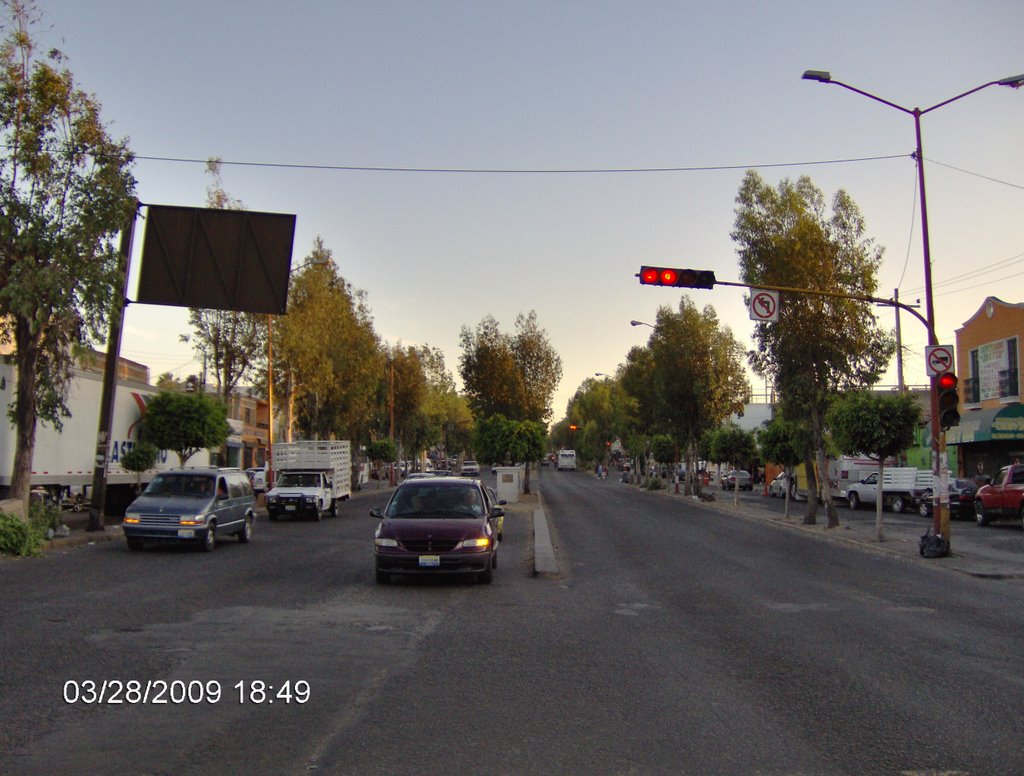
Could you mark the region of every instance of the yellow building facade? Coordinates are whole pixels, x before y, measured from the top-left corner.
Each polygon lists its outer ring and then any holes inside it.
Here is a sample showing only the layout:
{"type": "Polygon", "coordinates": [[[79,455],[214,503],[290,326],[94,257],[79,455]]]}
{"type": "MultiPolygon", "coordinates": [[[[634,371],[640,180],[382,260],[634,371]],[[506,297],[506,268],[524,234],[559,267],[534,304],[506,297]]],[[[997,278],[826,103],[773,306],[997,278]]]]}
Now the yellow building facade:
{"type": "Polygon", "coordinates": [[[1020,378],[1021,344],[1024,339],[1024,303],[1011,304],[994,297],[988,297],[976,313],[956,331],[956,361],[961,403],[961,423],[947,431],[947,444],[959,446],[960,476],[995,475],[1001,467],[1018,459],[1024,461],[1024,407],[1021,403],[1021,382],[1020,378]]]}

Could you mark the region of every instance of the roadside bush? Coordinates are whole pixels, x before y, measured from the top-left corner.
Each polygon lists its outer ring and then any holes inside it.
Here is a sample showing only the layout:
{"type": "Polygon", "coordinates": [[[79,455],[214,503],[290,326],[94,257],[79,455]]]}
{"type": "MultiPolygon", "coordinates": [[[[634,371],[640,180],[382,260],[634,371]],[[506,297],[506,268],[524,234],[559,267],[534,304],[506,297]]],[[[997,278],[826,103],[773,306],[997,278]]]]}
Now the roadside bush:
{"type": "Polygon", "coordinates": [[[0,513],[0,554],[10,554],[18,556],[41,556],[40,548],[43,543],[43,537],[45,529],[40,530],[38,526],[23,521],[16,516],[5,513],[0,513]]]}
{"type": "Polygon", "coordinates": [[[648,476],[643,484],[644,488],[652,491],[665,489],[666,485],[664,481],[660,477],[654,476],[648,476]]]}
{"type": "Polygon", "coordinates": [[[41,535],[45,535],[48,530],[55,530],[59,528],[62,522],[62,512],[60,506],[49,500],[43,501],[32,498],[29,504],[29,522],[32,528],[38,531],[41,535]]]}

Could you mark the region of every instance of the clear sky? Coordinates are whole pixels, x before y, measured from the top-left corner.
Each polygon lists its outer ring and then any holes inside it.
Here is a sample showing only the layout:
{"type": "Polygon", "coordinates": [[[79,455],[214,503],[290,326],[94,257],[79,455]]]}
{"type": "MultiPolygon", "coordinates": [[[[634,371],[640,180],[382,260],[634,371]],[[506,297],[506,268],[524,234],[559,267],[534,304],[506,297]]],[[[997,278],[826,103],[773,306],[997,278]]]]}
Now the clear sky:
{"type": "MultiPolygon", "coordinates": [[[[224,188],[249,209],[298,214],[293,263],[301,263],[320,234],[349,282],[366,292],[378,332],[387,342],[439,346],[457,379],[460,328],[491,314],[510,332],[517,314],[534,310],[563,361],[564,376],[553,401],[556,421],[580,383],[597,372],[611,373],[651,332],[630,319],[653,322],[659,305],[678,306],[679,291],[641,286],[634,276],[642,263],[712,269],[720,280],[738,280],[736,248],[730,237],[739,183],[750,166],[772,183],[806,174],[829,196],[843,187],[861,207],[869,233],[885,250],[879,295],[925,301],[912,117],[841,88],[800,80],[805,69],[829,70],[835,78],[909,108],[926,108],[989,81],[1024,73],[1024,4],[1017,0],[862,0],[858,2],[597,2],[262,0],[39,0],[45,16],[44,44],[62,49],[81,87],[97,96],[115,135],[130,137],[140,198],[145,203],[203,206],[209,179],[202,165],[163,158],[310,166],[290,168],[225,164],[224,188]],[[314,167],[365,167],[535,171],[664,168],[718,168],[653,172],[431,172],[318,169],[314,167]]],[[[992,86],[922,118],[938,337],[945,345],[989,295],[1024,303],[1024,91],[992,86]]],[[[178,335],[189,331],[184,309],[135,305],[128,310],[122,355],[182,377],[198,369],[178,335]]],[[[750,344],[752,327],[740,288],[691,292],[699,307],[709,303],[742,343],[750,344]]],[[[924,326],[903,314],[906,382],[924,384],[924,326]]],[[[894,325],[893,312],[881,309],[883,325],[894,325]]]]}

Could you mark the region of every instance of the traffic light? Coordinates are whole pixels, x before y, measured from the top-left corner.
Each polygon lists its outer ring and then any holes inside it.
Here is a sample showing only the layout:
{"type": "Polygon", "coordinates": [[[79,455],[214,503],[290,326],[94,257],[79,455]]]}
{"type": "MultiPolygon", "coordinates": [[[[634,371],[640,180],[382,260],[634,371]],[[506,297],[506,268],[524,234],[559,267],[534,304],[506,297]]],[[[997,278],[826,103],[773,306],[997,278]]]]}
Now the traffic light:
{"type": "Polygon", "coordinates": [[[712,289],[716,281],[714,271],[652,266],[643,265],[637,275],[642,285],[654,285],[674,287],[712,289]]]}
{"type": "Polygon", "coordinates": [[[960,400],[958,392],[958,378],[951,372],[946,372],[939,375],[936,381],[938,396],[940,427],[944,430],[960,424],[959,404],[960,400]]]}

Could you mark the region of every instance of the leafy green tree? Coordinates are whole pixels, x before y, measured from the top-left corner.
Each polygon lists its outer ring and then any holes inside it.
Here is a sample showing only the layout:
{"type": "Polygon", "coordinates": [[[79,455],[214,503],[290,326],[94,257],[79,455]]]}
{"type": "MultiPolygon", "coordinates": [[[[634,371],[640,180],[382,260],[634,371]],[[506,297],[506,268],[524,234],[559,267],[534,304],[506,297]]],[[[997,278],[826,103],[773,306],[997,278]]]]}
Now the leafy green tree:
{"type": "Polygon", "coordinates": [[[368,435],[368,419],[373,417],[381,378],[385,373],[385,360],[363,292],[356,290],[339,274],[331,252],[318,236],[303,269],[292,276],[287,315],[276,318],[274,324],[274,374],[290,381],[294,396],[295,422],[301,434],[309,438],[337,438],[357,439],[368,435]]]}
{"type": "Polygon", "coordinates": [[[632,420],[636,412],[637,401],[627,393],[619,380],[607,377],[601,380],[586,378],[568,404],[570,415],[577,419],[577,425],[582,425],[581,441],[576,443],[576,450],[586,461],[596,461],[604,458],[608,450],[608,443],[615,440],[626,440],[633,427],[632,420]]]}
{"type": "Polygon", "coordinates": [[[516,332],[512,341],[516,367],[520,376],[523,394],[521,420],[545,422],[550,419],[552,412],[551,403],[552,397],[562,377],[562,362],[549,340],[547,334],[538,324],[536,312],[531,310],[527,315],[518,315],[515,324],[516,332]]]}
{"type": "Polygon", "coordinates": [[[376,440],[367,445],[367,455],[371,462],[379,469],[382,463],[388,463],[397,461],[397,448],[394,441],[388,438],[376,440]]]}
{"type": "Polygon", "coordinates": [[[523,462],[524,466],[524,493],[530,493],[530,464],[540,458],[545,451],[546,437],[544,425],[531,421],[511,421],[498,413],[478,420],[474,441],[474,451],[479,459],[496,463],[508,463],[523,462]]]}
{"type": "MultiPolygon", "coordinates": [[[[755,456],[757,450],[756,441],[753,433],[745,430],[733,423],[729,423],[716,430],[711,439],[711,453],[712,459],[718,462],[730,462],[738,468],[755,456]]],[[[734,482],[734,504],[738,504],[739,478],[734,482]]]]}
{"type": "Polygon", "coordinates": [[[499,413],[516,420],[547,421],[551,414],[551,398],[562,376],[561,359],[550,344],[546,334],[538,325],[535,312],[516,317],[516,335],[503,334],[493,316],[486,316],[473,332],[464,325],[460,335],[461,348],[460,371],[466,396],[474,416],[481,417],[499,413]]]}
{"type": "Polygon", "coordinates": [[[472,443],[474,453],[478,460],[500,464],[511,463],[508,446],[510,435],[510,421],[503,415],[499,413],[477,420],[472,443]]]}
{"type": "Polygon", "coordinates": [[[658,310],[656,325],[646,348],[647,354],[634,348],[623,372],[623,383],[633,394],[641,409],[638,416],[649,419],[649,433],[668,433],[675,442],[678,461],[680,450],[686,463],[687,492],[692,492],[698,440],[706,429],[716,427],[733,413],[741,411],[751,392],[743,367],[743,350],[728,327],[722,327],[713,308],[709,305],[700,312],[689,298],[683,297],[676,312],[665,306],[658,310]]]}
{"type": "Polygon", "coordinates": [[[876,535],[879,542],[884,541],[881,489],[885,459],[900,454],[915,442],[915,432],[921,422],[921,408],[915,397],[909,393],[883,394],[867,391],[857,391],[840,396],[831,406],[825,418],[834,443],[841,453],[865,455],[878,461],[879,496],[876,500],[876,535]]]}
{"type": "MultiPolygon", "coordinates": [[[[191,342],[198,358],[212,370],[217,396],[225,401],[242,380],[255,373],[258,366],[266,363],[268,315],[245,312],[190,308],[192,334],[182,337],[183,341],[191,342]]],[[[242,202],[229,196],[224,189],[220,171],[221,161],[218,157],[207,160],[206,170],[214,180],[207,189],[207,206],[211,208],[238,210],[244,209],[242,202]]]]}
{"type": "Polygon", "coordinates": [[[130,172],[133,158],[126,141],[112,139],[101,119],[98,100],[79,89],[60,52],[52,49],[45,59],[37,55],[33,30],[40,16],[31,0],[3,0],[7,35],[0,44],[0,322],[0,345],[13,343],[17,380],[8,415],[16,430],[10,496],[22,500],[28,495],[38,420],[60,428],[68,412],[65,402],[76,350],[104,340],[109,314],[120,308],[124,268],[114,237],[135,217],[135,181],[130,172]]]}
{"type": "Polygon", "coordinates": [[[778,415],[763,425],[756,435],[758,444],[765,460],[782,466],[786,479],[787,486],[784,494],[785,504],[785,516],[789,517],[789,511],[794,469],[803,459],[803,452],[806,447],[806,432],[800,425],[786,420],[778,415]]]}
{"type": "Polygon", "coordinates": [[[136,490],[140,488],[142,474],[155,466],[160,450],[150,442],[143,441],[134,445],[132,449],[121,458],[121,466],[126,470],[136,474],[136,490]]]}
{"type": "Polygon", "coordinates": [[[172,451],[178,455],[179,465],[184,466],[191,456],[203,449],[217,450],[225,443],[230,431],[226,416],[226,407],[222,402],[205,394],[162,391],[155,395],[149,402],[142,429],[145,439],[160,449],[172,451]]]}
{"type": "MultiPolygon", "coordinates": [[[[738,246],[741,281],[752,286],[772,285],[865,296],[874,295],[883,250],[865,235],[865,221],[850,196],[840,189],[827,207],[823,195],[807,177],[782,181],[775,189],[749,170],[739,188],[733,238],[738,246]]],[[[755,324],[756,348],[747,355],[754,373],[771,380],[783,400],[787,416],[806,418],[819,471],[825,471],[825,415],[832,397],[844,391],[866,388],[879,381],[894,351],[894,339],[880,329],[870,303],[832,296],[785,293],[778,321],[755,324]]],[[[830,528],[840,524],[828,488],[821,489],[830,528]]],[[[804,523],[815,524],[817,501],[809,497],[804,523]]]]}
{"type": "Polygon", "coordinates": [[[677,462],[677,446],[675,441],[672,436],[665,434],[659,434],[652,437],[650,443],[651,454],[656,462],[667,466],[671,466],[677,462]]]}

